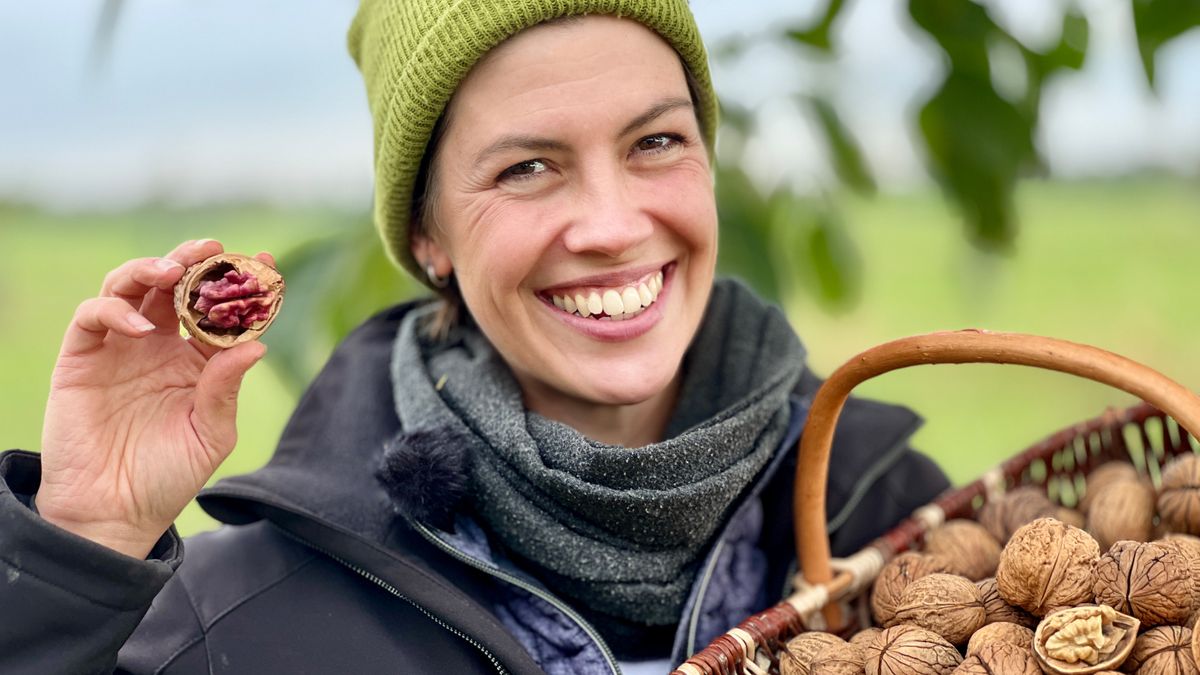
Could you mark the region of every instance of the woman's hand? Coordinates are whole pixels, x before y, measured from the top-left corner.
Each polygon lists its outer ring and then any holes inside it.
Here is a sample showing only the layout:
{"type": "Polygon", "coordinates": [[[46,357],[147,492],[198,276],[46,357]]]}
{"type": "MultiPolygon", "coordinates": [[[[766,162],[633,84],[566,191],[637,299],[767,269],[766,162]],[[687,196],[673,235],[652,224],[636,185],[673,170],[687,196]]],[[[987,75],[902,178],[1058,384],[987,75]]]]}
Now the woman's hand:
{"type": "MultiPolygon", "coordinates": [[[[245,372],[265,354],[265,347],[255,340],[221,352],[180,334],[171,291],[186,267],[223,251],[220,243],[210,240],[183,243],[164,258],[131,259],[106,276],[99,296],[81,302],[65,335],[52,379],[43,428],[41,485],[35,501],[42,517],[51,523],[128,555],[144,558],[190,500],[198,493],[236,444],[236,399],[245,372]]],[[[256,257],[274,267],[272,256],[263,253],[256,257]]]]}

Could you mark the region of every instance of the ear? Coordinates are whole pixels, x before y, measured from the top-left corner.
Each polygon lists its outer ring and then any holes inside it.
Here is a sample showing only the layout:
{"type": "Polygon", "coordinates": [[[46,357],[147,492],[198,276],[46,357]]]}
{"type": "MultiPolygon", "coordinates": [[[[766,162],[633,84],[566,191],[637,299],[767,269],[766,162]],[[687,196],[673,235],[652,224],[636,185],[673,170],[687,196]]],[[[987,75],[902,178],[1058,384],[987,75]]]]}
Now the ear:
{"type": "Polygon", "coordinates": [[[414,233],[411,238],[411,248],[414,258],[423,269],[432,264],[435,273],[440,277],[448,277],[453,270],[453,263],[443,247],[433,238],[423,233],[414,233]]]}

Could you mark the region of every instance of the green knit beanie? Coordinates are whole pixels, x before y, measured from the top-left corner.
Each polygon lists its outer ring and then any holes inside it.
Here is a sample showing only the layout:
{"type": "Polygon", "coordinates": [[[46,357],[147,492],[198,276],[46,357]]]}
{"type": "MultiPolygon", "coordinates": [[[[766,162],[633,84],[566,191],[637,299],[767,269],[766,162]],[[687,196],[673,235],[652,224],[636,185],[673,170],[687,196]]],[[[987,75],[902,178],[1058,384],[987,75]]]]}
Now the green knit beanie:
{"type": "Polygon", "coordinates": [[[459,84],[484,53],[521,30],[552,19],[570,15],[603,14],[632,19],[659,33],[680,55],[698,84],[698,115],[705,132],[705,142],[711,157],[717,124],[717,102],[711,83],[706,53],[686,0],[363,0],[348,32],[349,49],[364,77],[374,126],[375,195],[374,220],[390,257],[424,283],[429,283],[424,271],[410,253],[409,230],[415,184],[420,164],[435,124],[459,84]]]}

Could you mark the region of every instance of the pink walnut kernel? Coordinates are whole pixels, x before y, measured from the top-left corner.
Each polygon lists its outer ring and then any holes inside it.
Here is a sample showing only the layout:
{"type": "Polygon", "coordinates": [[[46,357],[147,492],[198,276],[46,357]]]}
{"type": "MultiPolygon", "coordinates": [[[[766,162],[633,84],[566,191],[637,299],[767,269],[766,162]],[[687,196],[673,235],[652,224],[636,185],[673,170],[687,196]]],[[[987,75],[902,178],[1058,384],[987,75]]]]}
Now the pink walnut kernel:
{"type": "Polygon", "coordinates": [[[198,322],[202,328],[249,328],[256,323],[267,319],[274,301],[274,294],[261,288],[257,278],[248,273],[230,270],[220,279],[202,282],[197,290],[200,297],[194,305],[195,309],[207,315],[198,322]]]}
{"type": "Polygon", "coordinates": [[[190,266],[174,290],[174,304],[176,313],[184,327],[196,340],[214,347],[229,348],[246,341],[256,339],[270,326],[279,312],[286,286],[277,270],[257,259],[230,253],[222,253],[190,266]]]}

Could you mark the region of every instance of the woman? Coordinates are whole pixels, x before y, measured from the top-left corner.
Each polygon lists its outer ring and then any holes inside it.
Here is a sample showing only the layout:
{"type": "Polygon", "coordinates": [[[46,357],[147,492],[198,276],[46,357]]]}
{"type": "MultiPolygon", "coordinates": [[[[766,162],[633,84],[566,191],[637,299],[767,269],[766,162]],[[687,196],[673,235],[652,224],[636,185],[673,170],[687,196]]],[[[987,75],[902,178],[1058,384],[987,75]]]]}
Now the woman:
{"type": "MultiPolygon", "coordinates": [[[[234,446],[237,385],[265,350],[254,342],[218,354],[179,338],[168,294],[186,266],[222,250],[217,241],[188,242],[161,259],[130,260],[108,276],[99,297],[83,302],[65,337],[47,408],[42,458],[15,450],[0,458],[0,558],[8,583],[0,587],[0,672],[554,672],[665,672],[729,626],[782,596],[792,563],[789,510],[793,450],[816,379],[804,368],[804,351],[782,315],[737,284],[713,281],[718,238],[710,163],[716,108],[699,39],[684,1],[411,2],[366,0],[350,31],[351,48],[365,75],[376,124],[377,222],[392,256],[441,291],[443,301],[405,304],[369,320],[342,345],[300,403],[271,463],[259,473],[222,482],[199,497],[207,510],[231,526],[189,539],[186,555],[170,524],[234,446]]],[[[834,552],[850,552],[946,486],[937,468],[905,448],[917,419],[902,409],[856,401],[845,412],[829,486],[834,552]]]]}

